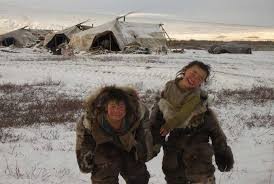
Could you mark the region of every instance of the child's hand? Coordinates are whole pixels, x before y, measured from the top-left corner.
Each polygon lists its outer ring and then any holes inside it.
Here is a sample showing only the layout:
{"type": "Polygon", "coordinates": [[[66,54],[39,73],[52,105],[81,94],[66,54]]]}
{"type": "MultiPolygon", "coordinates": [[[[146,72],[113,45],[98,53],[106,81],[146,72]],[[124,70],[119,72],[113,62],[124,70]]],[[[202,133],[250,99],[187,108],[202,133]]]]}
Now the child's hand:
{"type": "Polygon", "coordinates": [[[161,136],[165,136],[171,131],[166,129],[162,127],[160,129],[160,134],[161,136]]]}

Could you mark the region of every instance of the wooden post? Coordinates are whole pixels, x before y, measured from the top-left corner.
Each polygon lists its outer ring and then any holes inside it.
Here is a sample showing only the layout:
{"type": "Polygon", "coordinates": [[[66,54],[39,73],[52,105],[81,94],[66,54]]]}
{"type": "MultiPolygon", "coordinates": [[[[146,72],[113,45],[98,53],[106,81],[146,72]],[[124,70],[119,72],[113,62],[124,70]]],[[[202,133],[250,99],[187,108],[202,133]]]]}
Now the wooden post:
{"type": "Polygon", "coordinates": [[[56,34],[54,37],[54,41],[55,45],[54,43],[55,47],[55,52],[57,49],[57,45],[56,34]]]}
{"type": "Polygon", "coordinates": [[[168,38],[170,42],[171,40],[171,39],[163,27],[163,24],[159,24],[159,25],[162,29],[168,38]]]}
{"type": "Polygon", "coordinates": [[[111,48],[111,34],[109,34],[110,47],[110,51],[112,51],[111,48]]]}

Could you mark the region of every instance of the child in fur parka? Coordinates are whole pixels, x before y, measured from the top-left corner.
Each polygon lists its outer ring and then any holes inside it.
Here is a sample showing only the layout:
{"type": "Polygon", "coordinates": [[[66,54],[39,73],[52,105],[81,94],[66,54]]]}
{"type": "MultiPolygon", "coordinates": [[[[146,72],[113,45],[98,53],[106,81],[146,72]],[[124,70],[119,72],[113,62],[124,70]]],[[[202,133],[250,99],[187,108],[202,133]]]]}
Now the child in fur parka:
{"type": "Polygon", "coordinates": [[[232,169],[234,161],[232,152],[230,148],[227,144],[226,137],[220,126],[216,117],[212,110],[208,108],[207,99],[207,94],[200,89],[201,84],[206,81],[210,74],[210,66],[198,61],[193,61],[179,71],[176,76],[175,80],[167,82],[163,91],[162,91],[160,100],[156,103],[152,109],[150,120],[152,124],[152,133],[154,141],[154,152],[159,151],[160,145],[163,145],[164,153],[162,167],[166,180],[168,184],[182,184],[189,183],[214,184],[215,180],[214,173],[215,169],[212,163],[212,156],[215,155],[215,161],[220,171],[228,171],[232,169]],[[212,145],[208,142],[210,137],[212,145]],[[168,138],[165,137],[169,134],[168,138]]]}
{"type": "Polygon", "coordinates": [[[128,88],[124,88],[112,86],[103,87],[98,93],[93,94],[86,100],[85,107],[86,112],[80,119],[77,124],[76,131],[76,155],[79,168],[84,173],[91,173],[91,179],[93,184],[119,184],[118,176],[121,175],[125,180],[127,184],[147,184],[150,176],[145,163],[152,158],[152,139],[149,122],[149,114],[148,110],[140,101],[135,90],[128,88]]]}

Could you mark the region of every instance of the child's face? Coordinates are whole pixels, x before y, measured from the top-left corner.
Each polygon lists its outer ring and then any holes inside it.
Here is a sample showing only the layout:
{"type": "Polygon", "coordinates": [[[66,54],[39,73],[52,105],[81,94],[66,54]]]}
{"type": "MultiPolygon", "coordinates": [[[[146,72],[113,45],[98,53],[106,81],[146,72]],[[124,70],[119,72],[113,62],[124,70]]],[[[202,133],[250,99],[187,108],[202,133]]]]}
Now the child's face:
{"type": "Polygon", "coordinates": [[[126,107],[124,102],[122,101],[118,101],[112,100],[108,102],[106,110],[107,111],[107,115],[109,120],[114,122],[121,121],[125,117],[126,113],[126,107]]]}
{"type": "Polygon", "coordinates": [[[181,84],[179,85],[186,89],[191,89],[199,87],[205,80],[207,76],[207,72],[200,68],[199,66],[195,65],[186,70],[185,73],[184,77],[180,82],[181,84]]]}

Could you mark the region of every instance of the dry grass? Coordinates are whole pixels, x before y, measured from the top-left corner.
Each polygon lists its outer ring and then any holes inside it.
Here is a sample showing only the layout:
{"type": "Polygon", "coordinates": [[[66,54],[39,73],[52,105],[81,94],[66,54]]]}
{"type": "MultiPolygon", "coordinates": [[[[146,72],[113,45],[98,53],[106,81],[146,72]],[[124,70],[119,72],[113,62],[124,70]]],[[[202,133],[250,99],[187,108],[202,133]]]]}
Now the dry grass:
{"type": "Polygon", "coordinates": [[[234,90],[226,89],[218,92],[217,94],[217,98],[216,102],[219,103],[224,103],[230,99],[232,99],[237,102],[241,102],[245,101],[250,100],[254,103],[264,103],[270,100],[274,100],[274,89],[269,87],[263,86],[255,86],[250,89],[238,89],[234,90]]]}
{"type": "Polygon", "coordinates": [[[47,90],[47,88],[60,85],[60,82],[54,82],[49,80],[44,82],[30,85],[30,84],[17,85],[8,83],[0,85],[0,93],[2,94],[0,97],[0,127],[18,127],[27,125],[31,125],[35,123],[62,123],[70,121],[75,121],[79,114],[82,109],[82,101],[76,98],[72,98],[65,94],[47,90]]]}
{"type": "MultiPolygon", "coordinates": [[[[273,104],[274,98],[274,89],[269,87],[263,86],[255,86],[250,89],[239,89],[233,90],[225,89],[227,90],[222,90],[216,93],[216,97],[215,104],[216,106],[221,105],[226,105],[230,103],[232,103],[236,105],[241,105],[245,104],[256,106],[262,106],[271,108],[268,104],[273,104]]],[[[240,120],[245,124],[243,125],[249,127],[247,128],[258,127],[264,127],[268,128],[270,127],[274,127],[274,117],[271,113],[270,114],[271,110],[266,108],[264,113],[255,113],[253,114],[249,117],[244,117],[240,120]]]]}
{"type": "Polygon", "coordinates": [[[274,127],[274,115],[269,115],[271,114],[266,115],[258,114],[254,114],[245,122],[247,123],[245,123],[248,128],[257,127],[265,127],[269,128],[270,127],[274,127]]]}
{"type": "MultiPolygon", "coordinates": [[[[0,85],[0,128],[9,127],[15,127],[28,126],[37,123],[46,123],[51,124],[70,122],[75,122],[82,110],[82,100],[63,93],[59,93],[53,90],[62,85],[60,81],[54,81],[50,80],[34,84],[29,84],[17,85],[9,83],[0,85]]],[[[215,105],[219,105],[231,103],[240,104],[250,101],[254,103],[254,105],[259,104],[261,105],[267,102],[274,100],[274,89],[262,86],[258,86],[250,89],[222,90],[216,93],[215,105]]],[[[254,114],[253,116],[245,121],[248,127],[265,127],[269,126],[273,127],[274,118],[273,115],[266,115],[254,114]]],[[[160,95],[160,91],[148,90],[140,94],[140,98],[149,108],[156,102],[160,95]]],[[[0,129],[0,138],[1,142],[6,142],[9,136],[8,133],[5,133],[0,129]]]]}
{"type": "MultiPolygon", "coordinates": [[[[175,48],[194,49],[203,49],[208,50],[210,46],[217,44],[222,44],[227,43],[229,42],[219,41],[201,40],[170,40],[172,41],[168,41],[168,44],[169,48],[175,48]]],[[[272,41],[233,41],[234,43],[248,45],[254,50],[264,50],[273,51],[274,49],[274,42],[272,41]]]]}
{"type": "Polygon", "coordinates": [[[9,129],[5,129],[1,128],[0,131],[0,142],[3,143],[11,142],[15,142],[19,141],[21,137],[19,136],[21,135],[14,135],[14,133],[9,129]]]}

